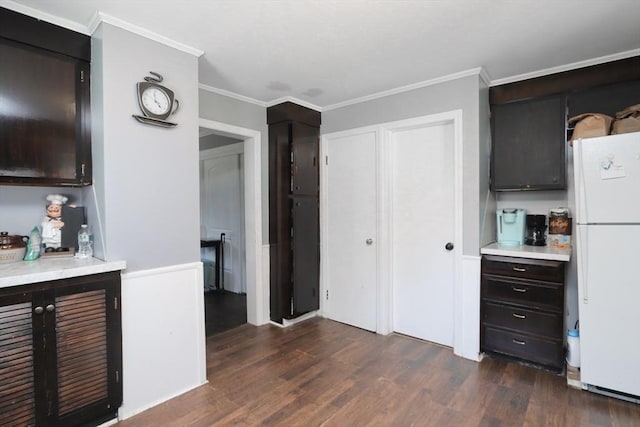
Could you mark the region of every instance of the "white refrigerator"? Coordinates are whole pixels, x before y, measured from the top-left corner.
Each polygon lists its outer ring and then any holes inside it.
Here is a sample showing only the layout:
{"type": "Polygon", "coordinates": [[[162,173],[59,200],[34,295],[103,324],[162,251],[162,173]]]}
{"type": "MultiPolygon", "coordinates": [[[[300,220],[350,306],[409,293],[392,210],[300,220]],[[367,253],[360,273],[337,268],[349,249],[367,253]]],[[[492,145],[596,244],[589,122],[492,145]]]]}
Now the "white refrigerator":
{"type": "Polygon", "coordinates": [[[580,334],[581,378],[583,388],[640,403],[640,133],[625,134],[574,141],[574,166],[576,205],[575,211],[580,334]]]}

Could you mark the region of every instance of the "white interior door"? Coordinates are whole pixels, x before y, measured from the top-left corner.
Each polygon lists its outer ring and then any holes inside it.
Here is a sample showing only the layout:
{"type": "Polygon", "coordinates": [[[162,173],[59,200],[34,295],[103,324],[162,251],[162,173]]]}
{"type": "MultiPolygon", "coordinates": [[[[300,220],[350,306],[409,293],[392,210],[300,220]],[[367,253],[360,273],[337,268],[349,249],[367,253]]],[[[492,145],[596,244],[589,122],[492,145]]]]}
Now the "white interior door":
{"type": "Polygon", "coordinates": [[[328,156],[328,164],[323,167],[325,203],[323,208],[325,225],[322,245],[323,281],[328,292],[324,307],[326,317],[344,323],[372,331],[376,331],[377,297],[377,191],[376,178],[377,140],[376,133],[372,131],[347,136],[323,138],[323,153],[328,156]]]}
{"type": "Polygon", "coordinates": [[[389,134],[389,142],[392,155],[392,215],[391,226],[393,331],[453,347],[454,327],[454,250],[446,250],[446,244],[454,242],[454,209],[455,205],[454,160],[454,132],[453,123],[441,124],[425,124],[418,127],[394,129],[389,134]]]}
{"type": "MultiPolygon", "coordinates": [[[[214,239],[219,238],[221,233],[225,233],[224,258],[224,289],[237,293],[246,293],[246,288],[244,268],[244,236],[243,175],[243,157],[240,144],[234,144],[238,147],[228,146],[217,149],[208,150],[201,162],[202,171],[201,220],[203,231],[203,237],[214,239]]],[[[203,249],[203,259],[213,259],[213,249],[203,249]]]]}

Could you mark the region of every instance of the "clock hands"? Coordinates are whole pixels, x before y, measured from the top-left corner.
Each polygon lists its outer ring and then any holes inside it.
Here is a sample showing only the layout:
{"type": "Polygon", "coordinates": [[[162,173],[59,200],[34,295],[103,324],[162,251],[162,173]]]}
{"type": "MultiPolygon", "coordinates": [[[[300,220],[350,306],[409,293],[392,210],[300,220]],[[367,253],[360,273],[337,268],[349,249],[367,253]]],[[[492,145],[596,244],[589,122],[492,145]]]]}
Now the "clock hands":
{"type": "Polygon", "coordinates": [[[162,109],[163,108],[159,101],[158,101],[156,97],[157,93],[155,92],[153,92],[153,99],[157,106],[162,109]]]}

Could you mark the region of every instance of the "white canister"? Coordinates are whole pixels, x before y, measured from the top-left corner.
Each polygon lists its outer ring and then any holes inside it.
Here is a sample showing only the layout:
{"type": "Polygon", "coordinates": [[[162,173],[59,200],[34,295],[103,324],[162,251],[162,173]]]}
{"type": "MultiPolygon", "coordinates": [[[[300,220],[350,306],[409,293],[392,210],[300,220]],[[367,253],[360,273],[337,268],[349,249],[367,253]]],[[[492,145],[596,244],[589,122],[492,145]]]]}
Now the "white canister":
{"type": "Polygon", "coordinates": [[[579,330],[575,329],[569,329],[567,337],[567,363],[571,366],[576,368],[580,367],[580,351],[579,330]]]}

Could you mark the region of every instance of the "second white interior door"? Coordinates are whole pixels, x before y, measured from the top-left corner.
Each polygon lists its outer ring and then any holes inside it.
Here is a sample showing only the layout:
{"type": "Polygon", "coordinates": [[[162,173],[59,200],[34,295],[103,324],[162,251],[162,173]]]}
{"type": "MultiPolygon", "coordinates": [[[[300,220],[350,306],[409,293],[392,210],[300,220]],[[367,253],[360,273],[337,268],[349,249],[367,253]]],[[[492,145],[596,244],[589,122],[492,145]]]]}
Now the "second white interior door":
{"type": "Polygon", "coordinates": [[[391,226],[393,331],[453,347],[454,325],[454,251],[462,248],[446,248],[447,243],[454,243],[454,211],[455,201],[454,166],[454,130],[452,122],[444,124],[427,124],[416,127],[395,129],[388,133],[392,161],[392,222],[391,226]]]}

